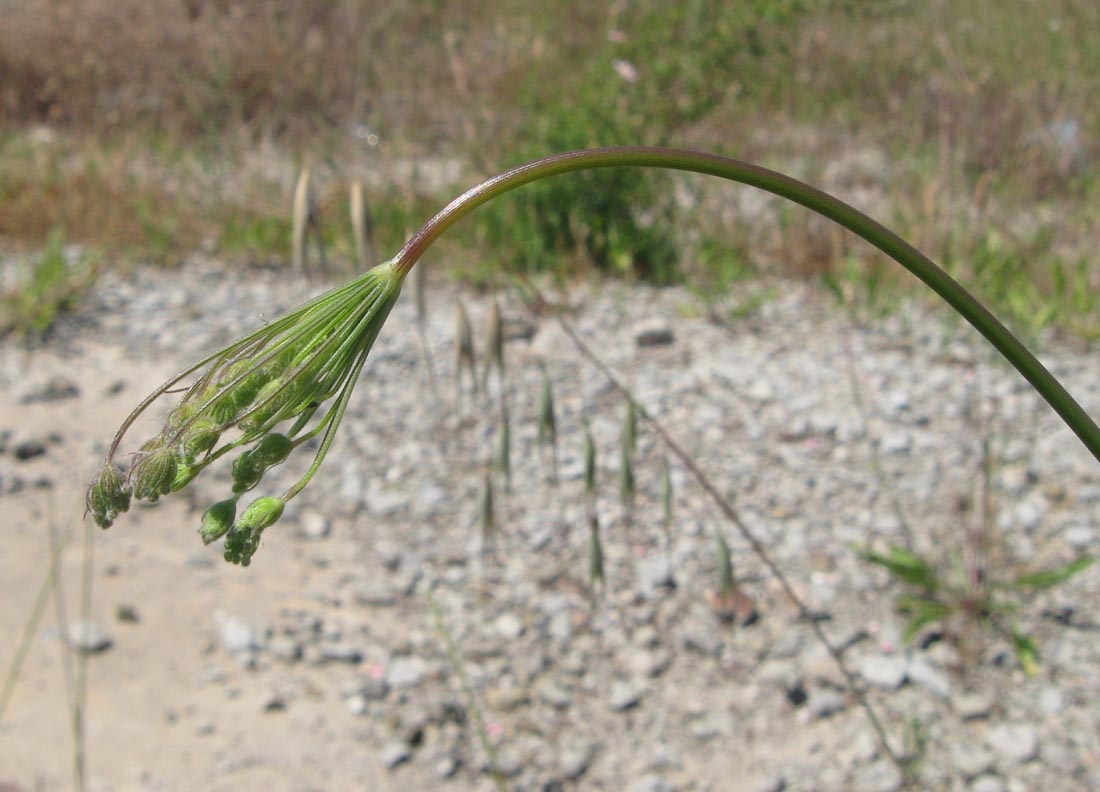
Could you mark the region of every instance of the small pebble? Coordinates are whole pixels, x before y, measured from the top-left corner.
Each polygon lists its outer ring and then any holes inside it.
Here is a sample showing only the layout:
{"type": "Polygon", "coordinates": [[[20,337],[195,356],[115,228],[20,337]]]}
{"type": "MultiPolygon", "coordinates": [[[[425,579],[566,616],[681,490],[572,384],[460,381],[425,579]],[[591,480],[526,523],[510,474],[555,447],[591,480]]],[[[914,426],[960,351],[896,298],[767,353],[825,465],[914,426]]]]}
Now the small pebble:
{"type": "Polygon", "coordinates": [[[112,646],[112,640],[95,622],[74,622],[69,625],[66,636],[67,643],[73,650],[86,654],[94,654],[104,652],[112,646]]]}
{"type": "Polygon", "coordinates": [[[634,328],[634,337],[636,345],[641,348],[648,348],[672,344],[675,338],[673,331],[670,325],[661,318],[653,318],[638,323],[634,328]]]}
{"type": "Polygon", "coordinates": [[[905,657],[901,655],[887,655],[883,656],[871,656],[866,658],[859,667],[859,673],[869,684],[882,690],[891,691],[900,688],[906,680],[907,676],[908,663],[905,657]]]}
{"type": "Polygon", "coordinates": [[[616,680],[611,683],[608,702],[612,710],[619,712],[631,709],[639,704],[644,692],[634,683],[622,680],[616,680]]]}
{"type": "Polygon", "coordinates": [[[391,770],[408,761],[411,757],[411,751],[408,745],[403,741],[392,741],[382,748],[381,759],[384,767],[391,770]]]}
{"type": "Polygon", "coordinates": [[[1034,727],[1028,724],[1002,724],[991,727],[986,737],[987,742],[993,750],[1003,757],[1017,763],[1026,763],[1034,759],[1038,755],[1039,744],[1037,735],[1034,727]]]}
{"type": "Polygon", "coordinates": [[[974,779],[970,784],[968,788],[971,792],[1006,792],[1006,787],[1004,781],[998,776],[986,774],[974,779]]]}

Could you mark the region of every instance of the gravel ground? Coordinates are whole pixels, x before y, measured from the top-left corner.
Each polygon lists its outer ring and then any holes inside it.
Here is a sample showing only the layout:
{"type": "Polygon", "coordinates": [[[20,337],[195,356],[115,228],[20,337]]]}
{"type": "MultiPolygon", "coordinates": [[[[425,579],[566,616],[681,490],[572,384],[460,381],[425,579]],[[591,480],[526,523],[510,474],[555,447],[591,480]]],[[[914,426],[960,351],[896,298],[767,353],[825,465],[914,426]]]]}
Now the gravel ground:
{"type": "MultiPolygon", "coordinates": [[[[836,666],[743,538],[675,459],[672,543],[663,543],[658,476],[667,453],[651,428],[641,426],[637,452],[638,503],[629,529],[618,499],[619,432],[625,404],[555,323],[502,294],[514,459],[511,492],[496,488],[498,534],[491,549],[482,545],[478,491],[493,450],[499,387],[455,403],[452,305],[462,298],[480,338],[491,299],[432,279],[428,339],[440,387],[433,393],[417,336],[411,294],[401,299],[374,351],[323,472],[270,531],[248,570],[227,565],[194,535],[200,513],[229,490],[227,471],[209,470],[182,495],[135,510],[95,537],[95,592],[89,628],[77,623],[78,552],[63,565],[67,613],[48,613],[0,731],[0,790],[62,789],[70,785],[70,747],[59,635],[89,651],[89,789],[192,790],[492,789],[491,763],[512,790],[894,790],[903,783],[836,666]],[[596,438],[606,570],[605,595],[591,598],[582,454],[583,420],[596,438]],[[752,601],[756,617],[724,621],[715,613],[715,530],[727,537],[741,591],[752,601]],[[555,384],[560,481],[555,488],[536,440],[535,414],[543,365],[555,384]],[[479,700],[495,760],[486,756],[447,638],[479,700]]],[[[962,647],[932,628],[908,646],[893,602],[899,588],[855,553],[867,543],[881,549],[908,541],[956,575],[965,533],[981,523],[983,441],[989,440],[992,559],[998,573],[1044,568],[1096,550],[1100,497],[1096,463],[1036,395],[968,329],[918,305],[887,319],[854,325],[829,297],[797,284],[777,283],[778,294],[749,316],[724,325],[708,320],[688,292],[611,285],[579,287],[566,296],[576,329],[700,463],[764,543],[854,673],[898,752],[915,756],[920,788],[958,790],[1094,789],[1100,786],[1099,624],[1086,604],[1100,592],[1100,569],[1093,566],[1064,586],[1025,601],[1015,619],[1041,646],[1042,668],[1028,678],[1004,638],[970,630],[962,647]]],[[[77,532],[82,487],[121,419],[139,399],[174,371],[317,289],[277,271],[235,272],[199,260],[174,271],[106,275],[82,309],[40,346],[0,345],[0,497],[9,520],[0,560],[0,663],[7,667],[45,571],[47,525],[77,532]]],[[[1092,415],[1100,414],[1100,362],[1092,352],[1047,339],[1042,357],[1092,415]]],[[[301,471],[291,459],[277,481],[301,471]]]]}

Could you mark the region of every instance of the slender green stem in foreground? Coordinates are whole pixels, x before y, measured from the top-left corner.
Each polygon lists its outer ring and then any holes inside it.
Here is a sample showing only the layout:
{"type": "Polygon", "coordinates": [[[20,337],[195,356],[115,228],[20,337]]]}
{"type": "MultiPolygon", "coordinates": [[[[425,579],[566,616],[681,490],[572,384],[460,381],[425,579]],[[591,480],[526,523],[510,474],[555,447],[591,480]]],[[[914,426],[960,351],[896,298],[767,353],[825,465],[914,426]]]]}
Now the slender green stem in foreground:
{"type": "Polygon", "coordinates": [[[18,645],[0,687],[0,724],[2,724],[10,699],[35,636],[37,628],[59,575],[59,567],[62,554],[69,538],[67,534],[51,548],[45,577],[37,593],[18,645]]]}
{"type": "Polygon", "coordinates": [[[997,319],[950,275],[904,240],[850,205],[798,180],[758,166],[718,155],[675,149],[647,147],[616,147],[567,152],[524,164],[479,184],[451,202],[406,243],[393,263],[403,276],[412,268],[431,244],[449,227],[478,206],[506,192],[545,177],[586,169],[628,166],[653,167],[688,171],[716,176],[763,189],[800,204],[840,224],[884,252],[924,282],[981,333],[1025,377],[1100,462],[1100,428],[1029,350],[997,319]]]}
{"type": "Polygon", "coordinates": [[[475,725],[478,739],[486,756],[489,773],[497,789],[502,792],[507,789],[503,775],[500,771],[497,753],[489,735],[481,705],[467,671],[460,651],[451,632],[447,626],[442,608],[435,599],[432,586],[428,585],[426,595],[430,606],[437,631],[443,639],[449,661],[457,677],[475,725]]]}

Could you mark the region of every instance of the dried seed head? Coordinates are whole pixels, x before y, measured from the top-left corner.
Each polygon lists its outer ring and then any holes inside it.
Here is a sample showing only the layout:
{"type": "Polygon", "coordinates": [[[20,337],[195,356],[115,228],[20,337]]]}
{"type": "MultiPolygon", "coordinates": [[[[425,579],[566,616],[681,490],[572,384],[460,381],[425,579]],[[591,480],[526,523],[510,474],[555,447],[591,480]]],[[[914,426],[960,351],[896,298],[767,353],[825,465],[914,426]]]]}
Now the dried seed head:
{"type": "Polygon", "coordinates": [[[731,595],[735,589],[735,579],[730,550],[725,538],[721,531],[715,530],[715,539],[716,558],[719,578],[719,591],[724,595],[731,595]]]}
{"type": "Polygon", "coordinates": [[[542,388],[540,394],[538,409],[538,441],[540,445],[551,444],[556,444],[556,422],[551,380],[545,368],[542,373],[542,388]]]}
{"type": "Polygon", "coordinates": [[[92,480],[85,496],[86,513],[91,513],[96,524],[103,529],[108,528],[119,514],[127,511],[130,505],[131,493],[122,471],[117,466],[105,461],[92,480]]]}
{"type": "Polygon", "coordinates": [[[244,566],[248,566],[253,555],[258,548],[262,532],[279,520],[284,510],[285,502],[281,497],[262,497],[252,502],[226,535],[224,556],[227,561],[244,566]]]}
{"type": "Polygon", "coordinates": [[[489,472],[484,471],[479,504],[479,519],[483,546],[488,547],[493,543],[496,525],[492,481],[489,472]]]}
{"type": "Polygon", "coordinates": [[[483,386],[487,387],[490,371],[495,366],[499,376],[503,382],[504,370],[504,346],[503,329],[499,303],[494,299],[491,304],[487,322],[485,344],[486,348],[483,372],[483,386]]]}
{"type": "Polygon", "coordinates": [[[585,491],[590,497],[594,497],[596,492],[596,450],[594,441],[587,420],[584,425],[584,473],[585,491]]]}
{"type": "Polygon", "coordinates": [[[666,530],[671,526],[672,520],[672,511],[673,489],[669,464],[667,458],[663,462],[661,477],[662,520],[666,530]]]}
{"type": "Polygon", "coordinates": [[[236,513],[237,499],[233,498],[218,502],[208,508],[202,517],[199,533],[204,544],[210,544],[228,533],[233,525],[236,513]]]}
{"type": "Polygon", "coordinates": [[[468,370],[472,384],[475,388],[477,383],[476,372],[476,366],[471,325],[462,301],[456,301],[455,308],[455,319],[456,381],[460,388],[463,368],[468,370]]]}
{"type": "Polygon", "coordinates": [[[621,449],[621,455],[619,472],[620,494],[622,500],[628,509],[632,507],[636,492],[633,461],[632,456],[626,443],[624,442],[621,449]]]}
{"type": "Polygon", "coordinates": [[[496,454],[494,462],[497,470],[504,474],[506,485],[506,490],[510,488],[511,476],[510,452],[511,448],[510,415],[505,403],[501,408],[500,422],[498,430],[496,454]]]}
{"type": "Polygon", "coordinates": [[[130,474],[133,497],[138,500],[145,500],[149,502],[155,502],[162,496],[172,491],[172,486],[176,479],[178,464],[176,452],[171,447],[164,446],[143,455],[135,464],[130,474]]]}
{"type": "Polygon", "coordinates": [[[623,429],[623,444],[632,456],[636,452],[637,442],[637,418],[636,409],[633,400],[627,400],[623,429]]]}
{"type": "Polygon", "coordinates": [[[597,515],[593,513],[590,517],[589,566],[589,572],[590,584],[594,586],[605,581],[604,554],[600,534],[600,527],[597,515]]]}

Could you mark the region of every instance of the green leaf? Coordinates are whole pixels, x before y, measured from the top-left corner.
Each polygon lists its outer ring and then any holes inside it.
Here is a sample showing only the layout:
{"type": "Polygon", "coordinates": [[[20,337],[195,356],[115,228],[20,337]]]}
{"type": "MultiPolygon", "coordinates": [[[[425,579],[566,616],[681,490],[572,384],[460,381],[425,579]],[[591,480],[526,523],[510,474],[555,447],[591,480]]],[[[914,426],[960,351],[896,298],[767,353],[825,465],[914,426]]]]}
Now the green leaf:
{"type": "Polygon", "coordinates": [[[942,620],[950,614],[950,608],[945,604],[933,599],[921,597],[898,597],[898,609],[910,616],[902,637],[906,643],[912,641],[923,628],[942,620]]]}
{"type": "Polygon", "coordinates": [[[826,271],[822,275],[821,279],[823,284],[836,298],[841,304],[846,303],[846,299],[842,288],[837,278],[834,273],[830,271],[826,271]]]}
{"type": "Polygon", "coordinates": [[[1085,555],[1080,557],[1061,567],[1020,576],[1007,584],[1010,588],[1023,589],[1043,589],[1050,588],[1064,582],[1090,566],[1094,562],[1094,557],[1085,555]]]}
{"type": "Polygon", "coordinates": [[[1034,640],[1029,636],[1013,628],[1012,634],[1016,655],[1021,667],[1028,676],[1033,676],[1037,674],[1040,668],[1038,647],[1034,640]]]}
{"type": "Polygon", "coordinates": [[[943,587],[933,567],[925,560],[911,551],[894,546],[887,555],[868,550],[861,553],[864,560],[883,567],[896,577],[911,584],[933,591],[938,591],[943,587]]]}

